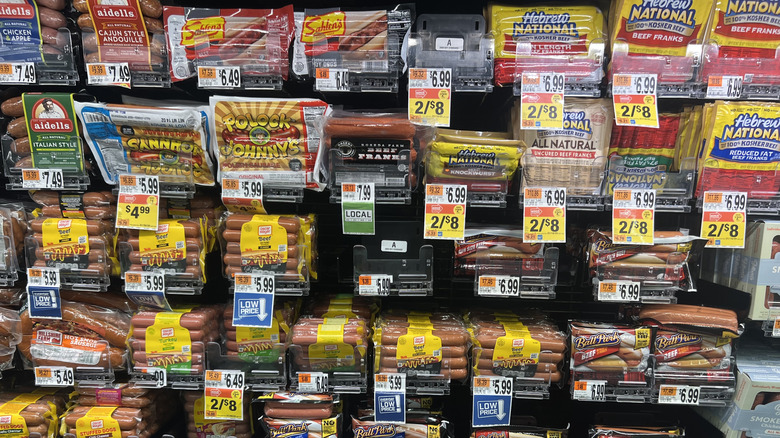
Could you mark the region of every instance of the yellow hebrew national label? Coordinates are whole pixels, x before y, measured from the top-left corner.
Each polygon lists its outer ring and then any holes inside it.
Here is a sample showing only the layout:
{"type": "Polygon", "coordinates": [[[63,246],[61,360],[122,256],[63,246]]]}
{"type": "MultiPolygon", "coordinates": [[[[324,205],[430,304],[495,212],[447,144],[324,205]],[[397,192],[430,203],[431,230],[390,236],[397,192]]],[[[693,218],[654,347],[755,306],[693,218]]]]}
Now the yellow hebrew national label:
{"type": "Polygon", "coordinates": [[[418,328],[408,327],[407,334],[399,336],[396,346],[396,359],[400,361],[406,361],[406,367],[413,368],[422,365],[441,362],[442,358],[442,343],[440,338],[433,335],[431,329],[418,328]]]}
{"type": "Polygon", "coordinates": [[[139,250],[143,267],[155,267],[170,268],[184,271],[186,268],[186,237],[184,227],[178,220],[172,219],[159,219],[157,231],[145,230],[139,231],[139,250]]]}
{"type": "Polygon", "coordinates": [[[527,43],[531,46],[528,55],[554,55],[587,53],[591,42],[595,39],[603,38],[604,18],[599,8],[582,6],[550,7],[525,7],[489,5],[489,28],[495,33],[495,59],[514,59],[518,51],[517,43],[527,43]]]}
{"type": "Polygon", "coordinates": [[[122,438],[122,433],[118,421],[112,417],[113,412],[118,408],[115,407],[94,407],[89,409],[85,416],[79,418],[76,422],[76,438],[122,438]]]}
{"type": "Polygon", "coordinates": [[[751,51],[748,57],[774,58],[776,49],[780,44],[780,5],[777,1],[757,0],[716,0],[712,18],[712,25],[707,40],[711,40],[719,45],[722,50],[729,47],[764,49],[756,52],[751,51]]]}
{"type": "Polygon", "coordinates": [[[266,271],[285,272],[287,259],[287,233],[283,226],[278,224],[279,216],[263,215],[254,215],[251,220],[243,224],[241,229],[240,246],[242,262],[242,268],[244,272],[266,271]]]}
{"type": "Polygon", "coordinates": [[[651,329],[647,328],[641,328],[635,330],[635,343],[634,350],[649,347],[651,343],[651,329]]]}
{"type": "Polygon", "coordinates": [[[617,22],[611,30],[612,36],[612,42],[621,41],[628,43],[628,50],[630,54],[666,55],[673,56],[685,56],[688,44],[699,42],[704,35],[704,31],[712,6],[712,0],[622,0],[620,9],[615,11],[615,18],[617,22]]]}
{"type": "Polygon", "coordinates": [[[89,237],[87,227],[87,221],[82,219],[59,219],[52,218],[45,219],[42,228],[42,234],[43,246],[46,257],[46,261],[68,261],[81,258],[88,255],[90,250],[88,241],[89,237]]]}
{"type": "Polygon", "coordinates": [[[180,321],[183,313],[171,312],[160,312],[155,315],[155,323],[151,326],[146,328],[146,337],[145,350],[147,357],[147,367],[163,367],[169,372],[180,370],[187,373],[192,367],[192,348],[190,332],[181,326],[180,321]]]}
{"type": "Polygon", "coordinates": [[[341,319],[339,323],[337,318],[336,322],[332,322],[328,324],[322,324],[318,325],[317,334],[317,341],[308,347],[308,352],[310,360],[330,360],[337,359],[340,366],[344,366],[354,363],[354,346],[344,343],[344,323],[346,320],[341,319]]]}
{"type": "Polygon", "coordinates": [[[26,422],[20,414],[30,403],[20,402],[10,402],[8,403],[0,404],[0,435],[4,438],[27,438],[29,435],[26,422]]]}

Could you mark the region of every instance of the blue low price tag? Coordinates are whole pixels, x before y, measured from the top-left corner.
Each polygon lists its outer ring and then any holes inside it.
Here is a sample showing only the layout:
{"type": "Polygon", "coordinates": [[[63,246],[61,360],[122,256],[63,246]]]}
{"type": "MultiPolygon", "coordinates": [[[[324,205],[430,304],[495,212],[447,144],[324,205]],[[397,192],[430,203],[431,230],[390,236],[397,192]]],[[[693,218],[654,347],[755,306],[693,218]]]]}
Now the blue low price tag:
{"type": "Polygon", "coordinates": [[[59,287],[33,286],[28,285],[27,288],[30,317],[33,318],[56,319],[62,319],[62,311],[61,306],[60,291],[59,287]]]}
{"type": "Polygon", "coordinates": [[[510,421],[513,393],[513,379],[506,377],[502,377],[493,376],[489,377],[474,377],[472,388],[473,390],[473,404],[472,423],[473,427],[500,426],[508,426],[510,421]]]}
{"type": "Polygon", "coordinates": [[[273,321],[275,280],[273,275],[255,274],[235,274],[233,318],[233,326],[246,327],[271,328],[273,321]]]}
{"type": "Polygon", "coordinates": [[[380,374],[375,374],[374,393],[375,421],[385,423],[396,423],[401,424],[406,422],[406,374],[398,373],[384,373],[380,374]]]}
{"type": "Polygon", "coordinates": [[[125,292],[128,297],[140,307],[145,308],[163,311],[171,311],[171,307],[165,295],[165,282],[163,273],[142,271],[129,271],[125,273],[125,292]]]}

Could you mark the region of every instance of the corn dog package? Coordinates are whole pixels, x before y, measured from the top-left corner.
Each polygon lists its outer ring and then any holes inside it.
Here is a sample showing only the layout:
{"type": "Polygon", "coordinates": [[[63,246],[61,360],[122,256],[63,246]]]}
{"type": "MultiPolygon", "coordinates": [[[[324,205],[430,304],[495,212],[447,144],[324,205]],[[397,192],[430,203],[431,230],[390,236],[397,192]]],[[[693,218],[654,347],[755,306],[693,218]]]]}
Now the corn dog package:
{"type": "Polygon", "coordinates": [[[545,63],[549,72],[549,62],[556,62],[555,57],[561,57],[562,67],[567,76],[586,76],[591,74],[594,67],[600,69],[600,65],[595,66],[570,62],[567,58],[588,56],[592,43],[601,41],[604,37],[604,18],[599,8],[587,6],[548,6],[526,7],[490,4],[487,9],[486,14],[489,24],[488,30],[493,33],[495,44],[495,80],[498,85],[512,84],[518,74],[526,67],[541,67],[545,63]]]}
{"type": "Polygon", "coordinates": [[[179,81],[196,76],[198,66],[240,66],[243,74],[260,74],[277,76],[287,80],[288,72],[288,52],[292,41],[294,29],[292,5],[288,5],[279,9],[212,9],[173,7],[165,6],[163,10],[172,80],[179,81]]]}

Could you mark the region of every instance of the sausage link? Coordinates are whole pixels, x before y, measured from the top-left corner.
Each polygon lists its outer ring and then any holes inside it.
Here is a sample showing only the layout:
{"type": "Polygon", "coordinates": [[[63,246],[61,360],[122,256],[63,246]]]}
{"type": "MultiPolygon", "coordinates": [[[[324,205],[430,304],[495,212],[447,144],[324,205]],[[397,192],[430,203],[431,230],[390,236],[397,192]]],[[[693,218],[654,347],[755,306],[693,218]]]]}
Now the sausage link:
{"type": "Polygon", "coordinates": [[[146,17],[155,18],[160,18],[163,12],[163,8],[159,0],[139,0],[139,2],[142,14],[146,17]]]}
{"type": "Polygon", "coordinates": [[[24,117],[23,101],[21,96],[6,99],[0,106],[0,112],[7,116],[12,117],[24,117]]]}
{"type": "Polygon", "coordinates": [[[43,26],[55,29],[66,27],[67,23],[65,16],[61,12],[45,7],[38,7],[38,13],[40,22],[43,26]]]}
{"type": "MultiPolygon", "coordinates": [[[[228,216],[225,222],[227,229],[236,230],[240,230],[243,224],[250,221],[255,216],[250,214],[245,214],[233,213],[228,216]]],[[[300,221],[296,218],[284,217],[280,217],[276,223],[281,226],[289,233],[297,234],[300,229],[300,221]]]]}
{"type": "Polygon", "coordinates": [[[10,150],[17,155],[23,157],[31,155],[31,151],[29,137],[24,136],[13,140],[10,145],[10,150]]]}
{"type": "Polygon", "coordinates": [[[65,7],[65,0],[35,0],[36,4],[43,7],[58,11],[62,11],[65,7]]]}
{"type": "Polygon", "coordinates": [[[9,135],[15,138],[25,137],[27,134],[26,119],[23,117],[17,117],[10,121],[7,127],[7,131],[9,135]]]}

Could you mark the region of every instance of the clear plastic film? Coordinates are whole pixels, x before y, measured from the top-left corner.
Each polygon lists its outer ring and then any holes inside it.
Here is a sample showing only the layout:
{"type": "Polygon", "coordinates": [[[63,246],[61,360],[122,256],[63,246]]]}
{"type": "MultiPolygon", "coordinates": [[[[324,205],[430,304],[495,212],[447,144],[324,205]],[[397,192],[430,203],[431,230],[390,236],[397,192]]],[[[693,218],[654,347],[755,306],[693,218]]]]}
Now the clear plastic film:
{"type": "MultiPolygon", "coordinates": [[[[15,285],[19,277],[19,272],[24,264],[24,240],[29,231],[28,216],[22,205],[6,204],[0,204],[0,286],[10,287],[15,285]]],[[[3,304],[14,304],[4,300],[0,299],[3,304]]]]}

